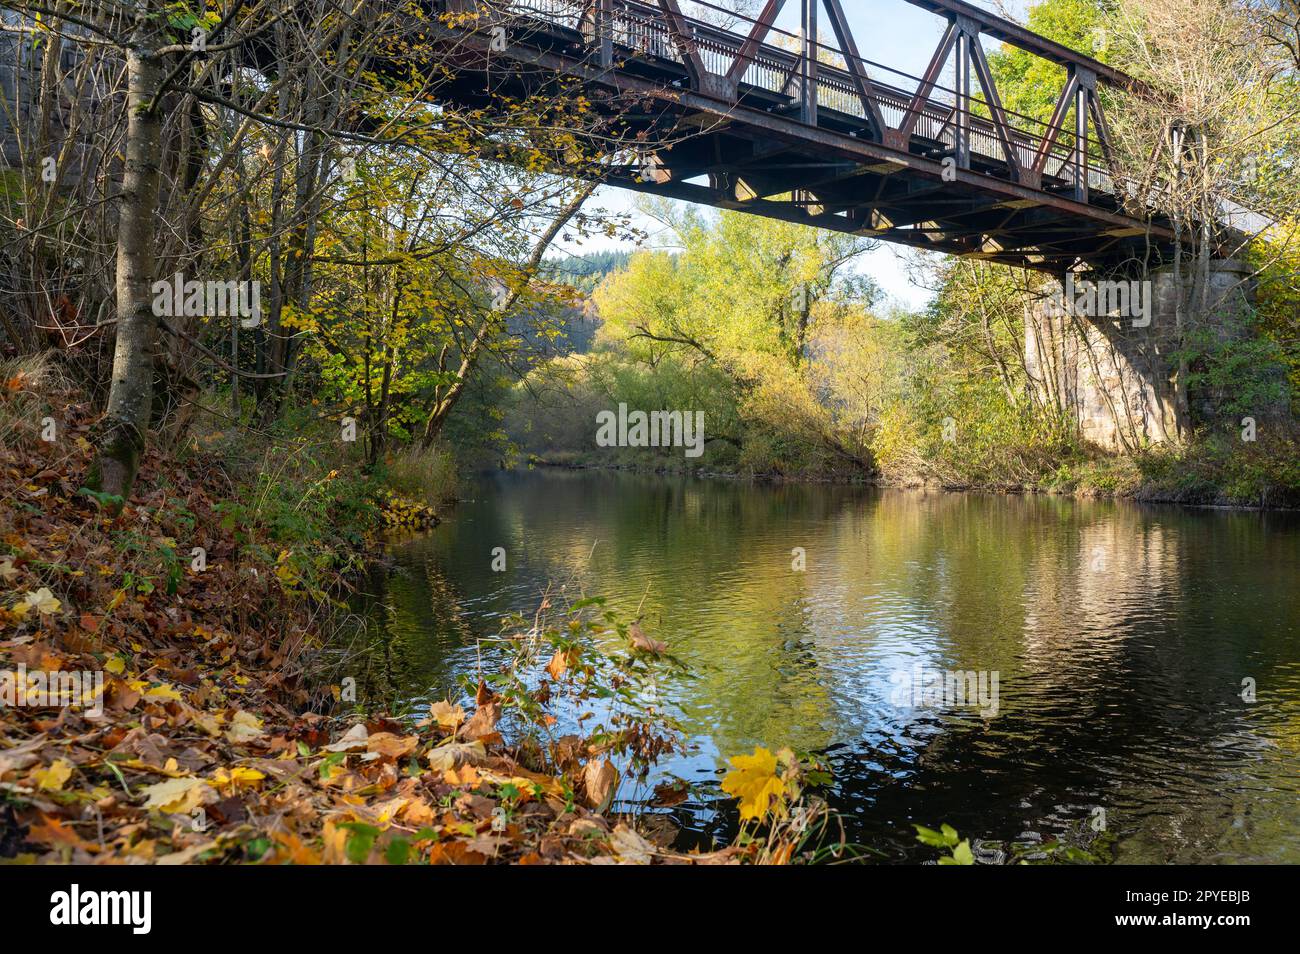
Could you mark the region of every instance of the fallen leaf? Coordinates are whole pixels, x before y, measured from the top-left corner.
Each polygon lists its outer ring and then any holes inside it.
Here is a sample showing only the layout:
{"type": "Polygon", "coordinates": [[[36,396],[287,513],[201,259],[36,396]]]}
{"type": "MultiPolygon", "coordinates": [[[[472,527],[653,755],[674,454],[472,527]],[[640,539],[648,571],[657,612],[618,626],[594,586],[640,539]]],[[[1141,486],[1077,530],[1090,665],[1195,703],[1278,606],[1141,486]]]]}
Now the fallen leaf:
{"type": "Polygon", "coordinates": [[[397,759],[409,754],[417,747],[419,740],[417,736],[400,736],[387,732],[380,732],[369,736],[366,742],[366,748],[368,752],[377,753],[385,757],[397,759]]]}
{"type": "Polygon", "coordinates": [[[771,810],[780,815],[784,815],[785,782],[776,775],[777,757],[764,747],[758,746],[752,755],[740,755],[729,759],[734,769],[725,776],[721,784],[722,790],[739,799],[741,822],[752,818],[761,819],[771,810]]]}
{"type": "Polygon", "coordinates": [[[640,627],[638,622],[634,621],[630,624],[628,632],[635,649],[658,655],[665,653],[668,647],[666,643],[647,636],[640,627]]]}
{"type": "Polygon", "coordinates": [[[142,792],[148,796],[144,809],[157,809],[167,814],[185,814],[210,801],[216,800],[217,794],[203,779],[192,777],[182,777],[169,780],[145,787],[142,792]]]}
{"type": "Polygon", "coordinates": [[[263,722],[253,714],[240,709],[231,720],[231,723],[225,734],[229,741],[237,744],[251,741],[263,737],[265,733],[262,728],[263,722]]]}
{"type": "Polygon", "coordinates": [[[32,779],[41,790],[52,791],[61,791],[67,780],[71,777],[73,764],[65,759],[60,758],[47,768],[38,768],[32,771],[32,779]]]}
{"type": "Polygon", "coordinates": [[[20,745],[10,749],[0,751],[0,780],[12,772],[24,769],[38,761],[37,754],[47,739],[44,735],[40,735],[20,745]]]}
{"type": "Polygon", "coordinates": [[[443,774],[443,780],[448,784],[456,787],[473,788],[482,783],[483,777],[477,768],[471,764],[467,764],[458,769],[448,769],[443,774]]]}
{"type": "Polygon", "coordinates": [[[619,781],[619,773],[610,761],[603,759],[593,759],[586,764],[583,773],[583,779],[588,805],[598,811],[602,811],[611,800],[619,781]]]}
{"type": "Polygon", "coordinates": [[[180,701],[182,698],[179,692],[169,684],[163,683],[143,691],[143,696],[147,699],[161,699],[173,701],[180,701]]]}
{"type": "Polygon", "coordinates": [[[39,613],[47,615],[57,612],[62,605],[60,601],[54,597],[52,591],[46,587],[42,587],[36,591],[25,593],[24,603],[27,607],[36,609],[39,613]]]}
{"type": "Polygon", "coordinates": [[[343,752],[366,750],[369,734],[364,724],[358,723],[351,728],[338,742],[324,747],[326,751],[338,753],[343,752]]]}
{"type": "Polygon", "coordinates": [[[265,778],[265,774],[255,769],[244,767],[238,767],[228,770],[222,767],[216,771],[212,778],[212,783],[218,787],[223,788],[227,786],[232,786],[236,788],[245,787],[252,787],[265,778]]]}
{"type": "Polygon", "coordinates": [[[59,818],[52,818],[42,815],[42,823],[38,825],[32,825],[26,836],[26,840],[34,843],[47,845],[51,847],[64,846],[91,848],[74,830],[66,825],[59,818]]]}
{"type": "Polygon", "coordinates": [[[493,733],[500,714],[500,704],[496,702],[489,702],[480,706],[461,730],[461,735],[471,741],[485,738],[493,733]]]}
{"type": "Polygon", "coordinates": [[[477,741],[466,743],[451,741],[432,749],[425,755],[431,770],[442,772],[453,769],[465,764],[478,765],[486,761],[486,751],[484,745],[477,741]]]}
{"type": "Polygon", "coordinates": [[[179,851],[159,856],[155,862],[160,865],[180,865],[187,864],[192,861],[200,854],[217,846],[217,841],[209,841],[179,851]]]}
{"type": "Polygon", "coordinates": [[[488,858],[484,855],[470,849],[460,841],[452,840],[433,845],[430,850],[428,860],[430,865],[482,865],[487,863],[488,858]]]}
{"type": "Polygon", "coordinates": [[[635,831],[622,823],[618,823],[610,837],[610,845],[620,862],[634,864],[650,864],[655,852],[655,847],[635,831]]]}
{"type": "Polygon", "coordinates": [[[452,704],[447,699],[432,705],[429,710],[429,715],[441,726],[455,731],[465,718],[465,711],[461,706],[452,704]]]}

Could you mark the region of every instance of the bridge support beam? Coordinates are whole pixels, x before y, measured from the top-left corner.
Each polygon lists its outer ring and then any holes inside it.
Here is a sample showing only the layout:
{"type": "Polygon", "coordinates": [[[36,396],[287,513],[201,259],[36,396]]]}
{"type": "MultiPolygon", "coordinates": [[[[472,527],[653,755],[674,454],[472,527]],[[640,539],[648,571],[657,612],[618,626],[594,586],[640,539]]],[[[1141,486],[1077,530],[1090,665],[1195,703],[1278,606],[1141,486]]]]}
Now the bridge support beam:
{"type": "Polygon", "coordinates": [[[819,47],[818,42],[818,13],[821,0],[801,0],[801,29],[802,57],[800,65],[800,88],[801,120],[811,125],[817,125],[818,110],[817,93],[819,47]]]}
{"type": "MultiPolygon", "coordinates": [[[[1081,276],[1064,285],[1051,281],[1045,299],[1027,310],[1025,325],[1025,365],[1037,398],[1046,406],[1059,409],[1076,424],[1082,438],[1111,452],[1132,451],[1144,446],[1177,441],[1188,435],[1197,412],[1176,384],[1177,368],[1175,354],[1186,330],[1207,323],[1225,338],[1242,337],[1250,333],[1243,319],[1253,301],[1254,290],[1249,268],[1234,260],[1211,261],[1207,287],[1194,295],[1187,279],[1178,280],[1171,269],[1160,269],[1139,282],[1117,277],[1109,284],[1099,276],[1086,283],[1081,276]],[[1117,297],[1128,299],[1122,314],[1098,314],[1107,304],[1115,306],[1117,297]],[[1073,308],[1066,291],[1075,293],[1073,308]]],[[[1260,409],[1264,416],[1277,409],[1260,409]]]]}
{"type": "Polygon", "coordinates": [[[959,168],[969,169],[971,164],[972,94],[971,78],[972,68],[972,44],[978,42],[977,34],[973,35],[958,20],[959,31],[956,38],[955,55],[955,115],[954,119],[955,141],[955,160],[959,168]]]}

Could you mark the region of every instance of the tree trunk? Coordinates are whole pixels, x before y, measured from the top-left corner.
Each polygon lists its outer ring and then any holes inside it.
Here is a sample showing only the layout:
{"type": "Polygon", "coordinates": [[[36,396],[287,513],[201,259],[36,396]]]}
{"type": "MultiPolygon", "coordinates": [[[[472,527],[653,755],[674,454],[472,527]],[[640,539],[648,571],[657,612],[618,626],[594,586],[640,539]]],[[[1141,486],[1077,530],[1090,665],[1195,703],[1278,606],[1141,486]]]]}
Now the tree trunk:
{"type": "Polygon", "coordinates": [[[98,456],[87,479],[91,488],[126,499],[130,493],[144,452],[152,402],[153,362],[158,323],[152,307],[151,285],[154,268],[154,235],[159,193],[161,122],[153,105],[161,80],[161,63],[147,45],[154,4],[141,2],[131,47],[127,52],[128,92],[128,119],[119,218],[116,272],[117,327],[111,386],[106,412],[100,423],[97,441],[98,456]]]}

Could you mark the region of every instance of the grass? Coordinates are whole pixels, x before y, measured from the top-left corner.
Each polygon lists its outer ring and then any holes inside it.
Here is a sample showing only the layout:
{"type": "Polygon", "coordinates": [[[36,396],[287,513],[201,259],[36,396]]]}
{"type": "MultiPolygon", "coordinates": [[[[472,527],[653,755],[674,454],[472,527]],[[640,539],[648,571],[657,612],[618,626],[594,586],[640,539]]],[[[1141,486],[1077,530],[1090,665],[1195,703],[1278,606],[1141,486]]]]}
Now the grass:
{"type": "Polygon", "coordinates": [[[451,451],[442,445],[436,444],[429,448],[410,446],[395,453],[385,460],[383,481],[392,490],[404,498],[426,505],[436,511],[443,508],[457,497],[458,479],[455,459],[451,451]]]}

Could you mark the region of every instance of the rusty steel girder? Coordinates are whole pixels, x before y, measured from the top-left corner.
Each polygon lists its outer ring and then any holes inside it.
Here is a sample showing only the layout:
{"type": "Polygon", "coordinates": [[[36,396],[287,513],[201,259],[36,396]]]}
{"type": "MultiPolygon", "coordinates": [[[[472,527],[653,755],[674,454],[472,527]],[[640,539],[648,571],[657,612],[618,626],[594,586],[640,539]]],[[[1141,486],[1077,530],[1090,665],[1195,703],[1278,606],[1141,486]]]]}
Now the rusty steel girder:
{"type": "MultiPolygon", "coordinates": [[[[1100,92],[1109,87],[1141,91],[1141,83],[1110,67],[960,0],[906,0],[947,20],[946,28],[922,76],[913,77],[861,57],[841,0],[768,0],[739,33],[686,16],[677,0],[438,0],[446,9],[478,11],[472,27],[452,30],[461,49],[483,48],[492,25],[508,22],[513,37],[504,52],[519,68],[495,85],[528,85],[528,77],[558,72],[602,90],[659,104],[639,132],[655,172],[645,176],[646,159],[606,165],[598,175],[614,185],[920,247],[1058,273],[1076,266],[1107,270],[1158,263],[1172,254],[1173,230],[1156,216],[1132,214],[1124,200],[1100,92]],[[1065,67],[1065,81],[1046,124],[1006,109],[979,39],[986,35],[1065,67]],[[777,18],[792,3],[800,6],[799,32],[777,28],[777,18]],[[838,47],[817,41],[822,15],[838,47]],[[955,68],[955,84],[946,88],[940,81],[950,60],[955,68]]],[[[477,103],[482,80],[472,59],[464,60],[446,95],[477,103]]]]}

